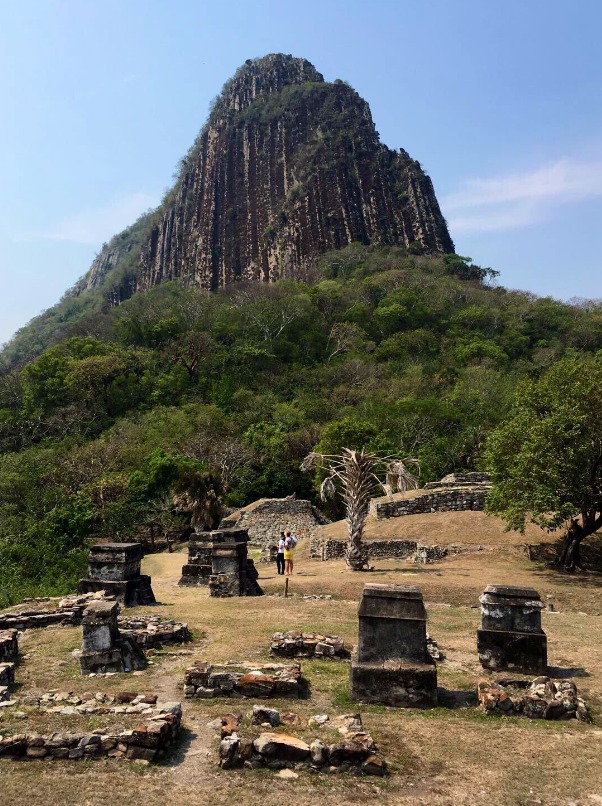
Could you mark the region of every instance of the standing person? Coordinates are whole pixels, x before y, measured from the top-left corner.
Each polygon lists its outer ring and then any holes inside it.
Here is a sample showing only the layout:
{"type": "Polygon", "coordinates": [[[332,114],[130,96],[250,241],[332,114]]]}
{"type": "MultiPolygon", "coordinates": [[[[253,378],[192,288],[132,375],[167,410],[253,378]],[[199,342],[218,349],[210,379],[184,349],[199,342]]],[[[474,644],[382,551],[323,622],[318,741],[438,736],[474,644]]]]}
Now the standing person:
{"type": "Polygon", "coordinates": [[[277,567],[277,571],[278,575],[284,575],[285,571],[285,559],[284,555],[285,551],[285,533],[281,531],[277,546],[277,553],[276,557],[277,567]]]}
{"type": "Polygon", "coordinates": [[[284,556],[286,567],[285,571],[287,576],[291,576],[293,572],[294,551],[297,541],[296,537],[291,534],[290,530],[287,530],[285,537],[285,545],[284,556]]]}

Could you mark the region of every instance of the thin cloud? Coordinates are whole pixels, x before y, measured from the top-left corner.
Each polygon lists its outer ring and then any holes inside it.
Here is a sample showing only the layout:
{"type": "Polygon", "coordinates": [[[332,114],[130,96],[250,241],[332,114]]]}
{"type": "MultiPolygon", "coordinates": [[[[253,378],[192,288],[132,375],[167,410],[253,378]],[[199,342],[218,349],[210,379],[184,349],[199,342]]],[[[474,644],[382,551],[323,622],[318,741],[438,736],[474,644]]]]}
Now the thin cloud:
{"type": "Polygon", "coordinates": [[[484,232],[515,229],[533,224],[550,217],[557,207],[602,196],[602,161],[581,162],[573,159],[561,159],[556,162],[525,173],[467,180],[460,190],[447,196],[442,202],[443,208],[449,215],[451,229],[455,232],[484,232]]]}
{"type": "Polygon", "coordinates": [[[159,199],[151,194],[139,192],[121,197],[96,210],[87,210],[65,219],[49,230],[38,234],[38,237],[50,240],[92,245],[101,244],[131,224],[143,213],[157,205],[159,199]]]}

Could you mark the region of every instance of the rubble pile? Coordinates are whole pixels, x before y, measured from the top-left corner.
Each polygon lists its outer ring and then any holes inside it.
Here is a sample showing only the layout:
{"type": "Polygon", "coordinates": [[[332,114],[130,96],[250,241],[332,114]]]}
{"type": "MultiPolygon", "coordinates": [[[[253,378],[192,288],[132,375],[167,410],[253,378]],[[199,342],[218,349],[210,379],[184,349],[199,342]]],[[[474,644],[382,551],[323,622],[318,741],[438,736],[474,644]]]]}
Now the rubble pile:
{"type": "MultiPolygon", "coordinates": [[[[326,724],[339,731],[340,739],[334,742],[323,741],[317,738],[309,743],[293,735],[270,731],[265,732],[254,738],[240,736],[238,732],[240,718],[228,713],[221,720],[221,741],[219,747],[219,764],[222,769],[233,769],[243,767],[250,769],[265,768],[275,770],[308,768],[315,772],[352,772],[357,774],[386,775],[386,762],[376,753],[377,749],[371,735],[363,729],[360,713],[339,716],[330,722],[328,715],[320,715],[309,722],[317,726],[326,724]]],[[[280,715],[276,710],[254,705],[251,722],[267,727],[275,727],[281,724],[280,715]]]]}
{"type": "Polygon", "coordinates": [[[348,658],[350,654],[345,647],[343,639],[338,636],[329,636],[311,632],[304,633],[292,630],[285,633],[279,632],[273,634],[270,647],[270,654],[281,657],[293,657],[297,656],[304,657],[329,658],[348,658]]]}
{"type": "Polygon", "coordinates": [[[477,685],[477,696],[482,710],[489,714],[502,714],[512,716],[521,715],[534,719],[558,720],[577,719],[583,722],[591,722],[591,716],[583,699],[578,696],[577,688],[574,682],[566,679],[555,681],[545,676],[540,676],[531,681],[512,680],[504,681],[505,685],[485,678],[480,680],[477,685]]]}

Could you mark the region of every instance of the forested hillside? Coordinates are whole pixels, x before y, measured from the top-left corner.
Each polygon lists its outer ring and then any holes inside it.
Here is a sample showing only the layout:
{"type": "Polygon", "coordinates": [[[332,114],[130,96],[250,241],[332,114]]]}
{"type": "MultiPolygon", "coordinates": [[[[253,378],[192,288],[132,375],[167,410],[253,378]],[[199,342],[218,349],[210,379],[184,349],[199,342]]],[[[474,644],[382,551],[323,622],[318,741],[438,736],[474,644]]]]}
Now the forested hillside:
{"type": "Polygon", "coordinates": [[[365,445],[412,455],[421,459],[423,482],[476,464],[484,437],[500,421],[521,378],[536,376],[568,351],[593,352],[602,348],[602,305],[592,303],[572,305],[488,285],[494,274],[454,255],[428,257],[401,248],[351,246],[322,258],[318,281],[309,286],[286,279],[272,284],[240,282],[213,293],[168,282],[103,313],[93,311],[79,321],[76,331],[19,370],[4,370],[0,384],[0,604],[33,593],[70,590],[83,567],[86,541],[90,536],[128,538],[146,525],[166,529],[190,520],[191,501],[209,487],[229,505],[242,505],[261,496],[312,495],[311,479],[299,471],[300,460],[319,443],[324,450],[365,445]]]}

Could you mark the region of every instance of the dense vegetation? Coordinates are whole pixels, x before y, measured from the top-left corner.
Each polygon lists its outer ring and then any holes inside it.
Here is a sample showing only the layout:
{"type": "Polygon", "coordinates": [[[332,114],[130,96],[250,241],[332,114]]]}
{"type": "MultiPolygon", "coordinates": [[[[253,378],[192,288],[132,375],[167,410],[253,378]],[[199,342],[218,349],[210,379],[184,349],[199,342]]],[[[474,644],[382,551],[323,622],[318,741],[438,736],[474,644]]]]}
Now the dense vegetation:
{"type": "Polygon", "coordinates": [[[310,286],[285,280],[273,285],[238,284],[213,294],[168,283],[107,311],[91,310],[77,320],[77,328],[20,369],[5,369],[0,376],[0,603],[22,598],[27,593],[71,590],[84,567],[85,541],[92,536],[128,537],[146,525],[166,529],[190,520],[191,507],[172,505],[209,487],[230,506],[242,505],[261,496],[312,495],[311,479],[299,469],[301,459],[316,446],[330,454],[345,446],[400,452],[421,459],[423,481],[476,464],[485,437],[505,416],[519,381],[537,376],[566,354],[594,353],[602,348],[602,306],[592,303],[571,305],[487,285],[491,274],[458,256],[426,257],[396,249],[353,246],[323,259],[318,282],[310,286]]]}
{"type": "Polygon", "coordinates": [[[488,511],[502,516],[512,528],[523,530],[527,519],[552,531],[568,525],[559,561],[569,571],[581,568],[580,547],[582,541],[602,528],[602,352],[594,356],[568,356],[558,362],[536,380],[526,380],[519,385],[509,416],[489,435],[484,453],[484,460],[493,477],[494,486],[487,502],[488,511]]]}

